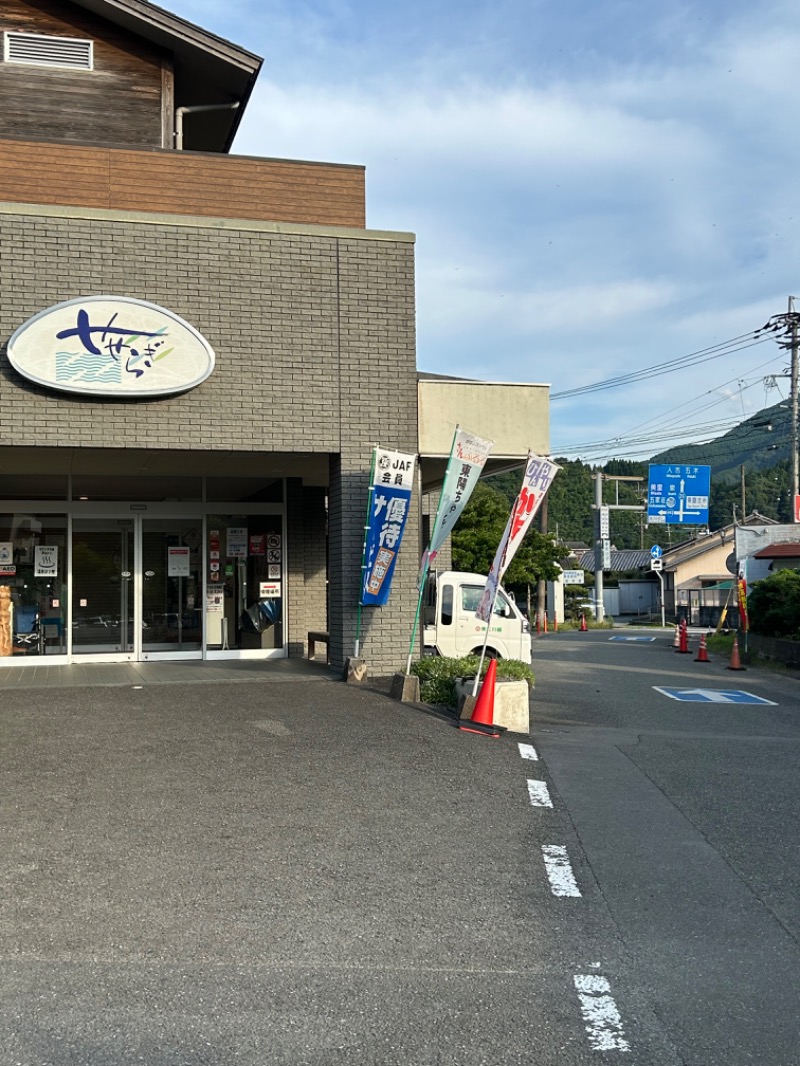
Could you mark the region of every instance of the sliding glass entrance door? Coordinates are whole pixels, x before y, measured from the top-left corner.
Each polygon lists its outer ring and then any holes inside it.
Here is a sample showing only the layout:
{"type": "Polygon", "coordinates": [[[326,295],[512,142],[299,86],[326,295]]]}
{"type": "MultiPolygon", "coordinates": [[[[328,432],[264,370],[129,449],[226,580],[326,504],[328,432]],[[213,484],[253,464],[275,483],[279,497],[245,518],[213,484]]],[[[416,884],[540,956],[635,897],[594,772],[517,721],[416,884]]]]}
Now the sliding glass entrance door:
{"type": "Polygon", "coordinates": [[[166,656],[179,652],[193,653],[198,657],[202,650],[202,567],[201,563],[202,521],[197,519],[141,518],[142,653],[146,659],[162,653],[166,656]]]}
{"type": "Polygon", "coordinates": [[[99,519],[75,517],[72,526],[72,596],[71,603],[72,649],[75,654],[134,653],[134,519],[99,519]]]}
{"type": "Polygon", "coordinates": [[[202,653],[201,569],[202,519],[145,518],[134,516],[120,519],[74,517],[72,529],[72,649],[74,654],[139,659],[170,657],[179,653],[198,658],[202,653]]]}

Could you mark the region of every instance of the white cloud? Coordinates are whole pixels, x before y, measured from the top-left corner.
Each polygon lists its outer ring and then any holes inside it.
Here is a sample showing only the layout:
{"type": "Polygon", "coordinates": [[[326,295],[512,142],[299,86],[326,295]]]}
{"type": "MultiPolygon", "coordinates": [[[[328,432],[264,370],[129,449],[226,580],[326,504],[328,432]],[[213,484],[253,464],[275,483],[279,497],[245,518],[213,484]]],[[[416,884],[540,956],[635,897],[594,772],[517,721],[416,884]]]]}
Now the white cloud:
{"type": "MultiPolygon", "coordinates": [[[[419,362],[426,370],[553,382],[555,390],[681,356],[753,329],[786,307],[786,293],[800,290],[795,249],[800,241],[800,212],[795,211],[799,148],[790,121],[800,101],[800,81],[794,70],[800,42],[800,16],[795,5],[774,0],[757,6],[707,1],[698,5],[590,5],[577,9],[504,0],[500,10],[477,4],[437,5],[422,19],[422,8],[370,10],[358,1],[286,5],[279,0],[219,5],[210,0],[172,0],[179,12],[267,57],[263,72],[243,122],[236,150],[259,155],[366,164],[369,226],[417,232],[419,362]]],[[[733,388],[732,411],[741,393],[728,379],[756,377],[770,353],[762,346],[698,368],[553,410],[553,437],[562,436],[561,417],[600,438],[692,396],[733,388]]],[[[745,404],[755,402],[756,386],[745,392],[745,404]]]]}

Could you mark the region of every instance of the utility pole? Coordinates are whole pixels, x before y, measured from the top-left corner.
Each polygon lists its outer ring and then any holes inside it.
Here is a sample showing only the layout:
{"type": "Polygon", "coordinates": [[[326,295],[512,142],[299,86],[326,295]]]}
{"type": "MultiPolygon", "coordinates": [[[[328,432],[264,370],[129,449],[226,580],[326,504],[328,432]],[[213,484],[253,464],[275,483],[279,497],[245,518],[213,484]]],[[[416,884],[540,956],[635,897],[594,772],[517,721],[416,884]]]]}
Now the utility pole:
{"type": "Polygon", "coordinates": [[[595,507],[596,511],[595,530],[596,534],[595,545],[595,600],[596,620],[599,622],[603,620],[604,614],[603,595],[604,589],[603,579],[604,549],[601,524],[601,518],[603,503],[602,472],[598,470],[594,475],[595,483],[595,507]]]}
{"type": "Polygon", "coordinates": [[[798,384],[798,352],[800,348],[800,316],[795,309],[795,297],[789,295],[787,313],[773,316],[760,330],[755,331],[755,337],[767,331],[776,334],[775,338],[780,347],[791,350],[791,362],[789,370],[791,405],[791,491],[792,495],[791,506],[792,522],[800,522],[796,498],[800,495],[799,458],[798,450],[800,446],[798,436],[799,413],[798,384]]]}
{"type": "Polygon", "coordinates": [[[798,463],[798,325],[797,316],[794,311],[794,297],[788,296],[788,314],[791,320],[791,361],[790,372],[792,407],[792,516],[792,522],[798,521],[797,497],[799,492],[798,463]]]}
{"type": "Polygon", "coordinates": [[[603,621],[604,609],[603,597],[604,589],[603,570],[607,554],[610,559],[610,532],[609,523],[611,510],[622,510],[644,512],[646,507],[639,505],[620,505],[619,501],[619,481],[641,482],[643,478],[639,476],[615,475],[604,474],[598,469],[593,475],[595,482],[595,581],[596,621],[603,621]],[[616,503],[607,505],[603,504],[603,490],[602,485],[604,479],[616,482],[616,503]]]}
{"type": "Polygon", "coordinates": [[[743,521],[747,515],[746,502],[746,491],[745,470],[745,466],[743,463],[740,467],[741,504],[742,515],[743,521]]]}
{"type": "MultiPolygon", "coordinates": [[[[546,583],[544,579],[540,579],[537,583],[537,607],[536,611],[538,623],[540,628],[544,627],[546,616],[546,583]]],[[[539,511],[540,517],[540,531],[542,535],[546,535],[548,531],[548,496],[546,493],[541,502],[539,511]]],[[[528,604],[528,617],[530,620],[530,601],[528,604]]],[[[530,585],[529,587],[529,600],[530,598],[530,585]]]]}

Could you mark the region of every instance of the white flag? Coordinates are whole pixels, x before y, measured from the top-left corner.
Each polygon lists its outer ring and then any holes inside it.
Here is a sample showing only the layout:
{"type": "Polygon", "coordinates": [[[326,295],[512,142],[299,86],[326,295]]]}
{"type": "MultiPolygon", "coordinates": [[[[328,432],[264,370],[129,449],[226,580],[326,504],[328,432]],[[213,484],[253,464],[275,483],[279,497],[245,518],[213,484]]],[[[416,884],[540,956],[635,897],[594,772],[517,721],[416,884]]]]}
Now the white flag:
{"type": "Polygon", "coordinates": [[[428,566],[434,562],[439,549],[456,524],[476,485],[487,459],[493,443],[457,426],[444,480],[440,494],[439,503],[429,546],[424,553],[420,570],[420,589],[428,566]]]}

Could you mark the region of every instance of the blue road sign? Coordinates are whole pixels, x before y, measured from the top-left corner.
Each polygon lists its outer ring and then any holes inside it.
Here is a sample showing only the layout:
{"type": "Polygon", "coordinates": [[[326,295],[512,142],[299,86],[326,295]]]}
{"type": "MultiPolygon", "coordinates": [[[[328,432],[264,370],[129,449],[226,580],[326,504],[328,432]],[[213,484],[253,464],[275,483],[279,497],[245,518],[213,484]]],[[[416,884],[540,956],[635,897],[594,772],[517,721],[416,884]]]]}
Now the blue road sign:
{"type": "Polygon", "coordinates": [[[653,545],[650,550],[650,554],[652,559],[660,559],[663,554],[662,548],[658,545],[653,545]]]}
{"type": "Polygon", "coordinates": [[[778,706],[774,702],[742,690],[716,690],[697,688],[669,688],[654,686],[655,690],[660,692],[672,699],[684,702],[694,702],[724,704],[753,704],[778,706]]]}
{"type": "Polygon", "coordinates": [[[710,466],[699,466],[687,464],[649,465],[648,504],[648,524],[707,524],[710,489],[710,466]]]}
{"type": "Polygon", "coordinates": [[[657,638],[650,636],[611,636],[608,641],[625,642],[654,642],[657,638]]]}

